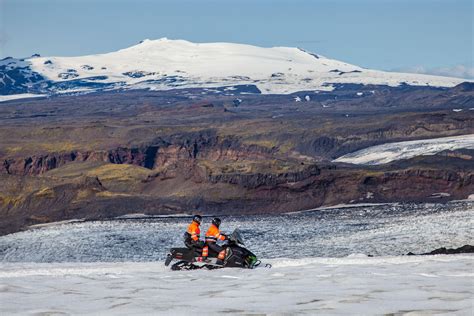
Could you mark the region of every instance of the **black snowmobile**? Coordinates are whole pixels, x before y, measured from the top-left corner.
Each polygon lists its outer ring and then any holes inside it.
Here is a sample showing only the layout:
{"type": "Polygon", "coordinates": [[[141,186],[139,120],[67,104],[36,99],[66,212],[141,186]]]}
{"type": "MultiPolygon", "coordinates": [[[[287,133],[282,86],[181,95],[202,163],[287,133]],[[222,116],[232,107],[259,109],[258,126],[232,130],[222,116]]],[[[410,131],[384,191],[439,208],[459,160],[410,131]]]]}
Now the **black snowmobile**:
{"type": "Polygon", "coordinates": [[[235,267],[252,269],[256,267],[261,263],[253,253],[244,247],[242,237],[237,228],[228,238],[226,246],[227,247],[226,256],[222,264],[217,264],[217,253],[212,253],[210,248],[209,251],[209,256],[204,260],[202,256],[202,249],[196,248],[171,248],[165,262],[165,266],[168,266],[173,259],[180,260],[171,266],[171,270],[191,270],[204,268],[213,269],[227,267],[235,267]]]}

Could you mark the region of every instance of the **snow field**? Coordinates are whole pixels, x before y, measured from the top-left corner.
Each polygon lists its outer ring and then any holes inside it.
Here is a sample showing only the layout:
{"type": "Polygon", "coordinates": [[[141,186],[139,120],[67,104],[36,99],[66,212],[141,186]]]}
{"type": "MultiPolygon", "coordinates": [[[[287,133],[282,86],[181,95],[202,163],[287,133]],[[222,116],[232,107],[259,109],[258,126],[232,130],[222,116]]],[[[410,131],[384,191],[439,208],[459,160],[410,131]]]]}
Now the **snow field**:
{"type": "MultiPolygon", "coordinates": [[[[0,237],[0,315],[89,314],[112,315],[194,315],[198,313],[213,315],[225,313],[233,315],[263,314],[270,315],[379,315],[393,313],[397,315],[473,315],[474,255],[402,256],[409,251],[426,252],[440,246],[455,247],[473,243],[473,203],[468,200],[444,204],[361,205],[348,209],[329,209],[291,215],[273,216],[222,217],[226,229],[240,226],[247,246],[263,261],[262,266],[253,270],[232,269],[187,271],[172,271],[164,266],[163,260],[169,247],[182,244],[181,236],[190,218],[152,218],[94,222],[60,223],[0,237]],[[272,263],[272,269],[264,268],[265,263],[272,263]],[[379,256],[368,258],[368,253],[379,256]]],[[[204,226],[210,218],[204,217],[204,226]]]]}
{"type": "Polygon", "coordinates": [[[376,165],[388,163],[392,161],[411,158],[422,155],[433,155],[446,150],[453,150],[465,148],[468,149],[474,149],[474,134],[467,134],[469,135],[464,135],[449,137],[420,140],[389,143],[368,147],[352,153],[347,154],[336,159],[332,162],[342,162],[355,164],[376,165]]]}
{"type": "Polygon", "coordinates": [[[142,314],[177,315],[190,315],[201,312],[210,315],[226,313],[240,315],[244,314],[293,315],[335,314],[372,315],[399,313],[472,315],[473,272],[474,255],[450,255],[445,256],[393,257],[370,258],[363,256],[341,258],[272,259],[273,269],[259,268],[252,270],[230,269],[174,272],[164,267],[163,262],[135,263],[65,263],[43,264],[28,263],[12,264],[0,264],[0,314],[36,315],[49,313],[119,315],[142,314]]]}
{"type": "Polygon", "coordinates": [[[23,93],[25,94],[20,94],[4,95],[0,95],[0,102],[3,102],[18,99],[34,98],[39,97],[45,97],[48,95],[42,94],[37,94],[23,93]]]}

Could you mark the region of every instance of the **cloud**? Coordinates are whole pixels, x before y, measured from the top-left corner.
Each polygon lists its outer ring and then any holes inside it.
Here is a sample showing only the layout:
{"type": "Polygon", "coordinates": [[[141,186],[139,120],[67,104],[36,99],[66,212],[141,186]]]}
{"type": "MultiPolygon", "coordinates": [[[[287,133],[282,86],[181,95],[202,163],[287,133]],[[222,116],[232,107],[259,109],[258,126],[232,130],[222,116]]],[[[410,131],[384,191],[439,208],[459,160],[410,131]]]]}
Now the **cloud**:
{"type": "Polygon", "coordinates": [[[469,79],[474,79],[474,67],[470,66],[466,64],[461,64],[457,65],[444,67],[437,67],[429,68],[421,65],[405,68],[392,69],[394,71],[401,72],[416,73],[434,75],[442,76],[455,77],[469,79]]]}

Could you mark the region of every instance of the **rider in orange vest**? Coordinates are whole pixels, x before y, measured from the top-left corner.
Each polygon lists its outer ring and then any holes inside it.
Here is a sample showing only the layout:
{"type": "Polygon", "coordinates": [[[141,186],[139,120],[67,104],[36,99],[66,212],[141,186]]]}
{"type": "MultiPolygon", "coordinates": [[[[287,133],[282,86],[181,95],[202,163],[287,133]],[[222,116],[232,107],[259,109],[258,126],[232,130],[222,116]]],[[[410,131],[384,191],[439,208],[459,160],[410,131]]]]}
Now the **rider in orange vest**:
{"type": "Polygon", "coordinates": [[[218,218],[213,218],[212,223],[205,235],[205,241],[206,245],[203,249],[202,257],[208,257],[208,248],[209,248],[218,254],[217,259],[218,257],[217,264],[224,264],[223,260],[225,259],[226,252],[226,248],[218,245],[217,242],[219,240],[223,241],[227,239],[226,235],[220,233],[219,227],[222,221],[218,218]]]}
{"type": "Polygon", "coordinates": [[[184,242],[186,246],[190,249],[195,248],[201,248],[204,246],[204,242],[200,240],[200,226],[202,219],[203,218],[199,215],[195,215],[191,224],[189,225],[185,234],[185,238],[184,242]]]}

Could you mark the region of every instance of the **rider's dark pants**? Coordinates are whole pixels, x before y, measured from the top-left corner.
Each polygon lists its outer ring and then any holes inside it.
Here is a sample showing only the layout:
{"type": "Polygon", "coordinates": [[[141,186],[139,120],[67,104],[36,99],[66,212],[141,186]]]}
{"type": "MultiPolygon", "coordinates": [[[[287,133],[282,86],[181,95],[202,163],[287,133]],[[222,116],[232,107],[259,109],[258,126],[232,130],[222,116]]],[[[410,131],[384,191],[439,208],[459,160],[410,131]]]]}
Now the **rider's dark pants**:
{"type": "Polygon", "coordinates": [[[226,248],[223,247],[218,245],[218,244],[214,242],[210,242],[206,244],[208,245],[211,251],[216,253],[216,255],[220,253],[220,252],[226,248]]]}
{"type": "Polygon", "coordinates": [[[185,241],[185,244],[187,248],[191,249],[195,248],[202,249],[204,246],[204,242],[200,240],[198,241],[190,240],[192,241],[185,241]]]}

